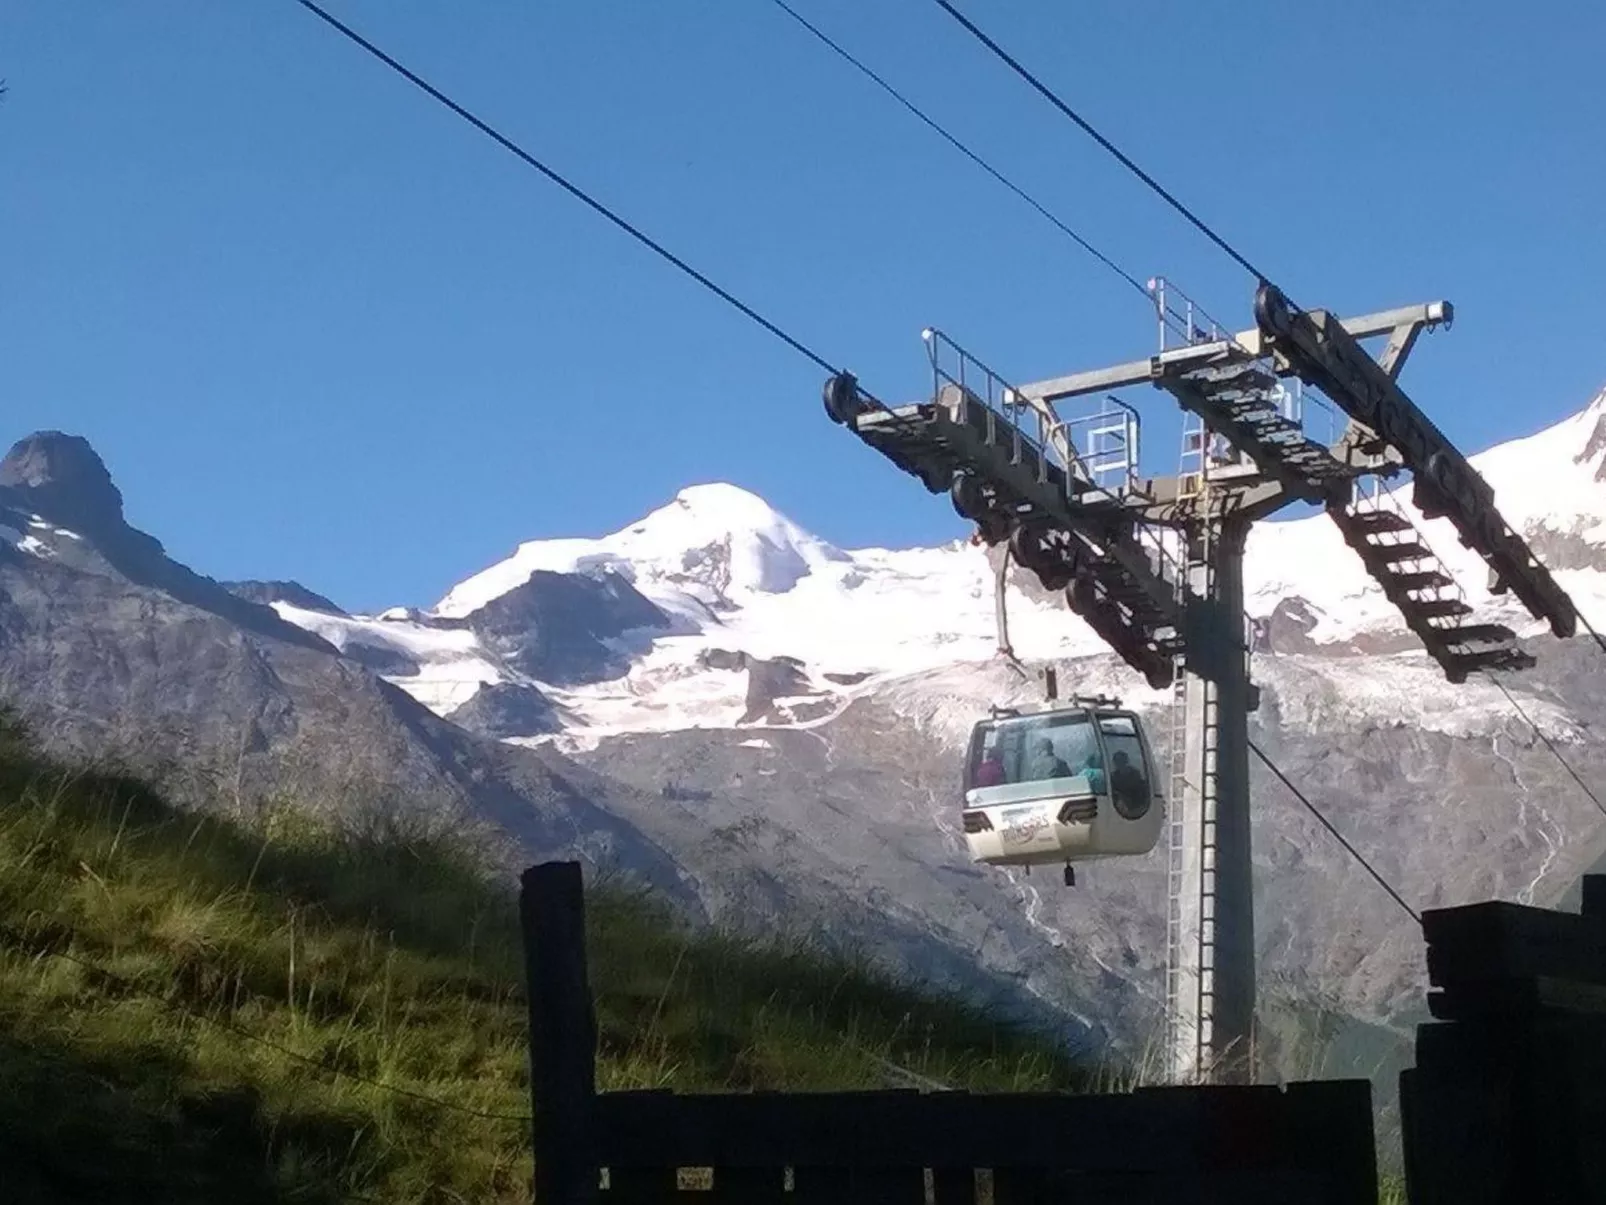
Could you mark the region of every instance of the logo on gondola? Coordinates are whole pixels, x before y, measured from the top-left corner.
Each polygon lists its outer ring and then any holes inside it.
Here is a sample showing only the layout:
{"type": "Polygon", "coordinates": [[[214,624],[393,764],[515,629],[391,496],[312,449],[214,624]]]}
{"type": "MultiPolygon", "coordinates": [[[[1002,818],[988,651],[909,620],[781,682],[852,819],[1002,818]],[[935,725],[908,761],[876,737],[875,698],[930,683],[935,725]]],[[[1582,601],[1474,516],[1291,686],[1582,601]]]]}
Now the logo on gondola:
{"type": "Polygon", "coordinates": [[[1053,820],[1048,809],[1039,805],[1019,808],[1007,809],[1001,813],[1001,839],[1004,844],[1028,844],[1048,830],[1053,820]]]}

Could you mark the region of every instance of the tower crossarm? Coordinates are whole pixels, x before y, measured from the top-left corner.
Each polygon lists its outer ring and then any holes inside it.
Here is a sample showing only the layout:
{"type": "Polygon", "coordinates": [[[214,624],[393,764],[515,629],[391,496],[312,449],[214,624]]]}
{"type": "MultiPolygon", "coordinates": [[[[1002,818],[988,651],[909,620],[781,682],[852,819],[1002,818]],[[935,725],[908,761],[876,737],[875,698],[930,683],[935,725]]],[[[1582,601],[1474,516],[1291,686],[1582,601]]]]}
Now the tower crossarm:
{"type": "MultiPolygon", "coordinates": [[[[1156,383],[1169,372],[1178,372],[1203,365],[1247,362],[1265,355],[1265,334],[1259,329],[1249,329],[1227,338],[1170,349],[1157,355],[1101,369],[1080,372],[1022,385],[1019,392],[1028,399],[1051,402],[1147,383],[1156,383]]],[[[1440,301],[1365,314],[1339,320],[1340,327],[1355,339],[1398,332],[1400,346],[1385,352],[1387,368],[1391,376],[1396,375],[1421,329],[1453,321],[1453,309],[1448,302],[1440,301]]]]}
{"type": "Polygon", "coordinates": [[[1548,621],[1555,635],[1567,638],[1576,632],[1577,612],[1572,600],[1495,507],[1493,490],[1458,450],[1399,387],[1393,375],[1409,344],[1400,347],[1388,365],[1379,363],[1360,344],[1357,337],[1328,312],[1299,310],[1274,286],[1267,284],[1258,289],[1254,309],[1260,331],[1281,362],[1396,452],[1413,477],[1413,502],[1425,517],[1448,517],[1460,536],[1490,567],[1496,592],[1512,591],[1535,617],[1548,621]]]}
{"type": "Polygon", "coordinates": [[[1120,500],[1094,486],[1003,413],[968,392],[946,385],[934,401],[881,409],[869,409],[850,417],[847,424],[860,438],[936,493],[952,489],[956,475],[974,476],[996,494],[999,518],[1042,516],[1069,525],[1079,516],[1122,509],[1120,500]]]}
{"type": "Polygon", "coordinates": [[[1184,622],[1177,581],[1167,575],[1173,569],[1166,550],[1164,534],[1143,524],[1129,511],[1094,520],[1080,520],[1072,528],[1026,522],[1016,528],[1009,541],[1016,558],[1046,589],[1064,590],[1066,604],[1117,654],[1158,690],[1173,679],[1176,659],[1183,649],[1184,622]]]}
{"type": "Polygon", "coordinates": [[[1056,449],[1058,430],[1037,421],[1043,416],[1036,406],[991,404],[967,387],[940,381],[933,401],[893,407],[870,403],[847,376],[829,380],[824,396],[829,415],[935,493],[949,491],[957,512],[973,521],[987,544],[1008,543],[1018,563],[1035,574],[1046,589],[1064,592],[1066,604],[1129,664],[1157,686],[1169,683],[1180,644],[1185,593],[1173,569],[1164,534],[1144,520],[1145,497],[1119,496],[1099,488],[1083,472],[1073,450],[1056,449]]]}
{"type": "Polygon", "coordinates": [[[1225,487],[1214,484],[1210,491],[1200,491],[1196,474],[1145,479],[1144,500],[1139,509],[1147,523],[1164,527],[1182,528],[1195,521],[1236,517],[1252,523],[1286,506],[1288,500],[1286,490],[1278,481],[1263,478],[1235,480],[1225,487]]]}

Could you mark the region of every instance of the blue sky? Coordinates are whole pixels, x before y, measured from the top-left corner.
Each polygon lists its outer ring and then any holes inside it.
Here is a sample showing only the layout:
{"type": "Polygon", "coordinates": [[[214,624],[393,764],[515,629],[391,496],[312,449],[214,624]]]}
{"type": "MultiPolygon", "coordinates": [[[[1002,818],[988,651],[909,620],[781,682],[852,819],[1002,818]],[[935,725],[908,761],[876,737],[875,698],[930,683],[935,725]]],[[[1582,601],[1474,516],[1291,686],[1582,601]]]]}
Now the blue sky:
{"type": "MultiPolygon", "coordinates": [[[[429,601],[527,538],[613,530],[697,481],[733,480],[841,545],[933,542],[963,533],[950,509],[823,418],[819,372],[285,0],[150,0],[134,6],[10,0],[0,8],[0,73],[12,86],[0,119],[0,389],[14,436],[52,426],[90,437],[123,487],[131,519],[212,576],[294,577],[354,608],[429,601]]],[[[968,0],[965,9],[1305,304],[1352,312],[1445,296],[1458,306],[1455,328],[1422,341],[1403,381],[1446,431],[1472,449],[1538,428],[1580,407],[1606,377],[1604,6],[1433,1],[1342,6],[968,0]]],[[[769,0],[327,1],[335,12],[887,398],[912,399],[928,386],[919,329],[935,323],[1018,381],[1148,354],[1153,334],[1142,300],[794,25],[769,0]]],[[[1165,273],[1224,317],[1247,324],[1252,282],[925,0],[792,0],[1139,276],[1165,273]]],[[[1168,470],[1176,421],[1158,393],[1145,397],[1150,468],[1168,470]]]]}

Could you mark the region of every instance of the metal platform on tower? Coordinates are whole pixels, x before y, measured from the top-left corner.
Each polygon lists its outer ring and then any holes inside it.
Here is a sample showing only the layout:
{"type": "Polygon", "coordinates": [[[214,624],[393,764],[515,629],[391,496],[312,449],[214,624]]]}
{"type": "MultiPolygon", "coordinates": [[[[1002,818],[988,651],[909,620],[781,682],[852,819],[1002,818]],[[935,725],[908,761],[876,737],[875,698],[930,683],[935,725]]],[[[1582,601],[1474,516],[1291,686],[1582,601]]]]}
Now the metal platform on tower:
{"type": "Polygon", "coordinates": [[[987,544],[1002,544],[1154,687],[1172,692],[1171,790],[1168,794],[1166,1011],[1170,1065],[1176,1081],[1252,1079],[1249,1048],[1256,1002],[1247,723],[1259,700],[1251,679],[1243,594],[1243,553],[1252,524],[1293,502],[1321,505],[1428,652],[1454,683],[1479,670],[1524,668],[1534,662],[1509,626],[1474,620],[1472,608],[1408,515],[1378,483],[1408,472],[1418,513],[1450,520],[1462,542],[1487,562],[1495,592],[1509,592],[1558,636],[1572,636],[1578,617],[1571,600],[1496,509],[1492,489],[1402,390],[1397,379],[1421,332],[1452,323],[1450,303],[1432,302],[1347,319],[1297,308],[1274,286],[1262,284],[1254,300],[1255,327],[1234,332],[1216,323],[1173,286],[1158,277],[1149,283],[1160,330],[1160,349],[1147,358],[1015,387],[935,329],[923,333],[933,374],[930,400],[892,408],[873,400],[844,372],[826,382],[827,414],[936,493],[945,491],[987,544]],[[1114,392],[1145,384],[1167,391],[1185,413],[1182,464],[1174,477],[1146,478],[1139,473],[1139,415],[1114,392]],[[1344,419],[1337,439],[1317,439],[1302,411],[1309,389],[1344,419]],[[1384,335],[1387,340],[1374,358],[1361,341],[1384,335]]]}

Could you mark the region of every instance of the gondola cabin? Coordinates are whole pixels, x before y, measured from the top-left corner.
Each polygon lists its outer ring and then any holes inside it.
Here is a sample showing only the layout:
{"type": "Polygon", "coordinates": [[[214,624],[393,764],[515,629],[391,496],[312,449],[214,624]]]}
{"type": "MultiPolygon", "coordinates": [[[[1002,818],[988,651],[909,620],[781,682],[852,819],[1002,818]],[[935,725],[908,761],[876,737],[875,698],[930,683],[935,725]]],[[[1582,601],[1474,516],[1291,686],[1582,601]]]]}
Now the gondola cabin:
{"type": "Polygon", "coordinates": [[[1031,709],[997,709],[973,729],[965,768],[963,826],[972,861],[995,865],[1067,864],[1066,882],[1072,882],[1071,862],[1112,856],[1145,854],[1158,842],[1165,808],[1150,746],[1136,714],[1120,707],[1118,700],[1081,698],[1031,709]]]}

